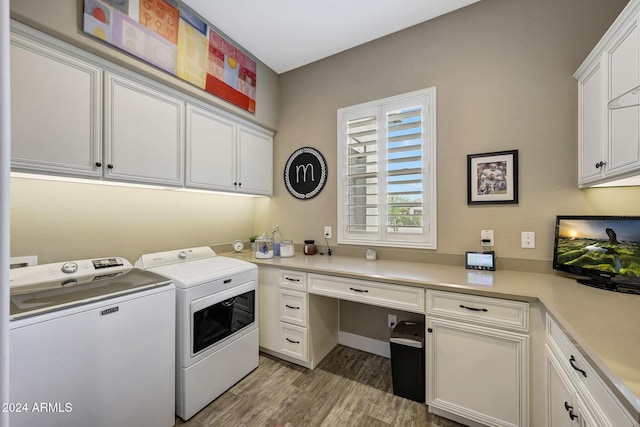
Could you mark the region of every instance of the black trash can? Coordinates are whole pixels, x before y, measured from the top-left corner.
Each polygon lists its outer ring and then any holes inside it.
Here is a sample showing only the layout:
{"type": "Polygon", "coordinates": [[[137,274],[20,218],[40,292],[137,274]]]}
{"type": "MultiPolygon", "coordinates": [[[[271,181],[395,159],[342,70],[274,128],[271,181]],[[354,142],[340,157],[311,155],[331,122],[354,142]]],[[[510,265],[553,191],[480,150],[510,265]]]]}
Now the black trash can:
{"type": "Polygon", "coordinates": [[[419,402],[425,403],[425,355],[424,324],[418,322],[400,321],[393,330],[390,338],[393,392],[395,395],[419,402]]]}

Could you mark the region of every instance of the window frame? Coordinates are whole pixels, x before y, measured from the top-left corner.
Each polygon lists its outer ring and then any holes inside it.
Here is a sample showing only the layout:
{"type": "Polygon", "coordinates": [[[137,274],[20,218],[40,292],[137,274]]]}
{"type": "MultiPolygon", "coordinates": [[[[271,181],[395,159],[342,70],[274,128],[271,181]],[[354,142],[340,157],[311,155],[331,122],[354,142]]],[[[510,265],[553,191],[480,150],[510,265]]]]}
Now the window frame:
{"type": "Polygon", "coordinates": [[[424,249],[437,249],[437,157],[436,104],[436,87],[432,87],[420,90],[338,109],[337,114],[337,152],[338,174],[337,182],[338,232],[338,243],[343,244],[424,249]],[[418,106],[422,106],[422,131],[421,136],[422,158],[422,232],[418,234],[391,233],[387,231],[388,226],[387,219],[388,214],[387,207],[387,173],[389,169],[387,161],[387,113],[418,106]],[[348,227],[349,197],[347,188],[348,182],[348,121],[363,118],[374,113],[377,124],[377,188],[377,206],[378,230],[374,232],[349,231],[348,227]]]}

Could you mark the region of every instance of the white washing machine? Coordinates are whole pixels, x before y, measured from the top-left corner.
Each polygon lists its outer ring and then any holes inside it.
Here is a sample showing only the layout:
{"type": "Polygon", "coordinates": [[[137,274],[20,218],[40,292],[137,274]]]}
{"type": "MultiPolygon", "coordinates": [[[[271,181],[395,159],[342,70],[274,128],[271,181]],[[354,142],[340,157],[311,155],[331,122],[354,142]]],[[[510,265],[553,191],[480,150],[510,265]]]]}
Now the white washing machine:
{"type": "Polygon", "coordinates": [[[73,261],[19,268],[10,271],[10,372],[9,391],[12,402],[6,402],[12,427],[125,426],[173,426],[176,418],[172,408],[175,397],[175,287],[168,278],[134,268],[125,258],[113,258],[73,261]]]}
{"type": "Polygon", "coordinates": [[[257,303],[257,266],[245,261],[219,256],[209,247],[197,247],[143,255],[134,265],[170,278],[176,287],[176,414],[186,421],[258,366],[259,341],[257,303]]]}

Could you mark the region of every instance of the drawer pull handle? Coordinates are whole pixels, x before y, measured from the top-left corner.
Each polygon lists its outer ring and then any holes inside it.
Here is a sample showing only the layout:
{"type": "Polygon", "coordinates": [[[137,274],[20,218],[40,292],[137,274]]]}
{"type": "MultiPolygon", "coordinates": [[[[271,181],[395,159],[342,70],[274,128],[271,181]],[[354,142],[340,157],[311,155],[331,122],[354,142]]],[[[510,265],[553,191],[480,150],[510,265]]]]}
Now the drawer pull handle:
{"type": "Polygon", "coordinates": [[[284,338],[289,342],[295,344],[300,344],[300,341],[298,341],[292,340],[288,338],[284,338]]]}
{"type": "Polygon", "coordinates": [[[349,289],[355,292],[366,293],[368,293],[368,290],[364,289],[363,291],[363,289],[359,289],[351,287],[349,289]]]}
{"type": "Polygon", "coordinates": [[[300,282],[300,279],[295,279],[287,277],[285,277],[285,280],[295,282],[300,282]]]}
{"type": "Polygon", "coordinates": [[[299,310],[300,308],[301,307],[291,306],[287,304],[285,304],[286,307],[290,309],[294,309],[299,310]]]}
{"type": "Polygon", "coordinates": [[[578,416],[573,413],[573,406],[569,405],[567,401],[566,400],[564,404],[565,410],[569,412],[569,416],[571,420],[574,420],[576,418],[578,418],[578,416]]]}
{"type": "Polygon", "coordinates": [[[487,312],[489,311],[485,308],[481,308],[469,307],[464,305],[460,305],[459,307],[465,309],[473,311],[478,311],[487,312]]]}
{"type": "Polygon", "coordinates": [[[579,368],[576,364],[576,360],[574,356],[572,354],[569,360],[569,361],[573,369],[581,373],[585,378],[587,377],[587,373],[583,370],[579,368]]]}

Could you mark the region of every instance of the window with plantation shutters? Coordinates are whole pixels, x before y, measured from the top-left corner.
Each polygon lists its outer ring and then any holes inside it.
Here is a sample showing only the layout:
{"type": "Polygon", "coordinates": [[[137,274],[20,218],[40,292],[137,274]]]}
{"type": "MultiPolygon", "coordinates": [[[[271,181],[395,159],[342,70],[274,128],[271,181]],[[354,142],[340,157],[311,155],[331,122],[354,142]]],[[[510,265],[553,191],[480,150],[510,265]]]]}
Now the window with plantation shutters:
{"type": "Polygon", "coordinates": [[[340,169],[338,196],[338,243],[425,248],[436,249],[436,176],[435,87],[424,90],[345,108],[338,110],[338,158],[340,169]]]}

